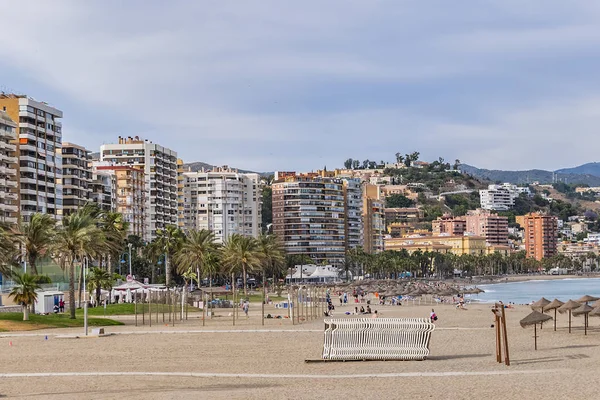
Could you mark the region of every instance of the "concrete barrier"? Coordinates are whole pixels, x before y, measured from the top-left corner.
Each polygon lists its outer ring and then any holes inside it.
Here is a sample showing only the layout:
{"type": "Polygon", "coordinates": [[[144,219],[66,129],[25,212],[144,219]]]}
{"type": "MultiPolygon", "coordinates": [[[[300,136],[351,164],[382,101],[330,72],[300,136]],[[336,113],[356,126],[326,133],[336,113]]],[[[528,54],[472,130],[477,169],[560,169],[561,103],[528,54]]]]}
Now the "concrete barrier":
{"type": "Polygon", "coordinates": [[[429,346],[431,335],[436,326],[427,319],[381,318],[373,319],[369,318],[349,319],[325,319],[323,360],[425,360],[429,354],[429,346]]]}

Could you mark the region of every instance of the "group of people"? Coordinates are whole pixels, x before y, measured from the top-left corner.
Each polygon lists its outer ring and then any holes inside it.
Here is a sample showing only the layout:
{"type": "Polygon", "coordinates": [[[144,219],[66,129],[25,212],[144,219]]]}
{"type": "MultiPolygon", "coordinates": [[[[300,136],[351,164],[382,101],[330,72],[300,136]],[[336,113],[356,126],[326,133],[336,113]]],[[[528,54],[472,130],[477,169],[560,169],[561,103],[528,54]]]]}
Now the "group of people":
{"type": "Polygon", "coordinates": [[[65,308],[65,303],[61,298],[57,304],[56,302],[53,308],[53,312],[56,314],[64,312],[65,308]]]}

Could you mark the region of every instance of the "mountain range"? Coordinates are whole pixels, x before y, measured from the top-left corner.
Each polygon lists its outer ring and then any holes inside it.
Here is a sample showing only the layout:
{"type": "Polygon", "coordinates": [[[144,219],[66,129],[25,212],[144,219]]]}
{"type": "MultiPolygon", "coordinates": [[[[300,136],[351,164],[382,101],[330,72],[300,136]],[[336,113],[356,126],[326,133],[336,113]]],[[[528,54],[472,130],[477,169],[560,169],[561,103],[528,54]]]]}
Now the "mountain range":
{"type": "Polygon", "coordinates": [[[600,163],[588,163],[577,167],[561,169],[554,171],[541,170],[537,169],[517,171],[503,170],[494,170],[482,169],[463,163],[459,169],[475,177],[485,179],[494,182],[506,182],[516,184],[530,184],[537,181],[541,184],[550,184],[554,182],[560,182],[586,184],[590,186],[600,186],[600,163]]]}

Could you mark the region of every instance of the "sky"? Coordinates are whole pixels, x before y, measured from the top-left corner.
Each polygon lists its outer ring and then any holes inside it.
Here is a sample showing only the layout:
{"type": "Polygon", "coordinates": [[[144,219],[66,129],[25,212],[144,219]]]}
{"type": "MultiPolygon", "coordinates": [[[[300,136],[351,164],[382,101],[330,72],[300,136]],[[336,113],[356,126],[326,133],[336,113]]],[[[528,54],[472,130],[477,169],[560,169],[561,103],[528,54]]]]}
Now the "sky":
{"type": "Polygon", "coordinates": [[[393,161],[395,153],[421,152],[421,160],[447,159],[490,169],[556,169],[599,160],[600,128],[600,2],[551,0],[404,1],[400,0],[256,1],[118,0],[0,0],[0,91],[23,93],[63,110],[63,139],[98,151],[101,144],[116,142],[118,136],[141,136],[174,150],[187,162],[198,161],[258,171],[331,169],[342,166],[346,158],[393,161]]]}

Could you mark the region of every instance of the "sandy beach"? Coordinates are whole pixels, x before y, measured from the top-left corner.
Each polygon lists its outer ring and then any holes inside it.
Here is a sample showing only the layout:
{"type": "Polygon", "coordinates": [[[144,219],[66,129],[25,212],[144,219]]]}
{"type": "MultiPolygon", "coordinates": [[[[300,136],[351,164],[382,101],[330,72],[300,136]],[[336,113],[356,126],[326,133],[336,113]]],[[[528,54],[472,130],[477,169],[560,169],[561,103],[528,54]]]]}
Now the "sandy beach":
{"type": "MultiPolygon", "coordinates": [[[[323,332],[322,319],[293,326],[289,320],[266,320],[265,327],[261,326],[259,305],[253,304],[249,319],[242,318],[234,328],[226,315],[211,321],[204,328],[198,315],[191,315],[189,320],[172,326],[163,324],[135,327],[131,316],[121,318],[127,325],[106,329],[114,336],[71,339],[59,336],[83,333],[80,328],[4,334],[0,334],[0,345],[5,362],[0,365],[0,395],[11,397],[62,399],[101,399],[121,396],[136,399],[192,398],[231,399],[333,398],[372,397],[425,399],[430,398],[465,399],[469,398],[594,399],[598,397],[596,386],[588,384],[595,378],[600,352],[600,321],[592,317],[588,334],[584,336],[581,318],[573,318],[573,334],[567,332],[567,315],[558,315],[558,332],[553,331],[551,322],[539,332],[538,351],[533,350],[533,329],[522,329],[517,322],[531,311],[527,306],[519,306],[507,312],[511,367],[496,363],[490,304],[473,304],[461,311],[450,305],[435,305],[439,317],[432,338],[430,359],[420,362],[358,362],[306,364],[305,359],[319,359],[322,350],[323,332]]],[[[375,306],[384,317],[427,317],[432,305],[375,306]]],[[[336,309],[336,317],[342,317],[341,312],[352,309],[353,305],[336,309]]]]}

